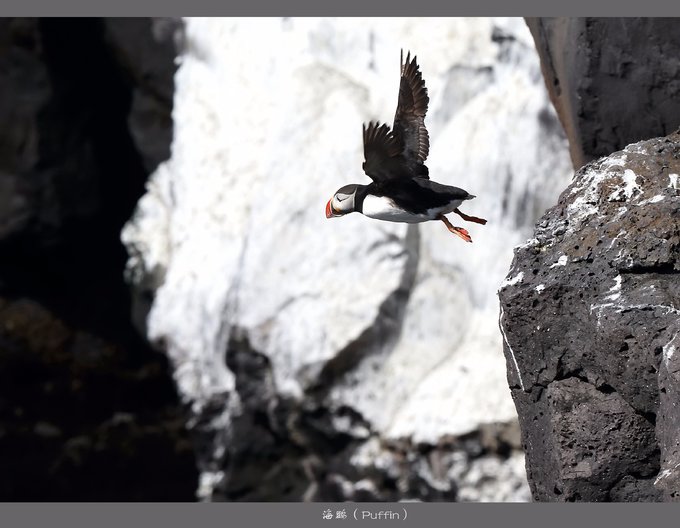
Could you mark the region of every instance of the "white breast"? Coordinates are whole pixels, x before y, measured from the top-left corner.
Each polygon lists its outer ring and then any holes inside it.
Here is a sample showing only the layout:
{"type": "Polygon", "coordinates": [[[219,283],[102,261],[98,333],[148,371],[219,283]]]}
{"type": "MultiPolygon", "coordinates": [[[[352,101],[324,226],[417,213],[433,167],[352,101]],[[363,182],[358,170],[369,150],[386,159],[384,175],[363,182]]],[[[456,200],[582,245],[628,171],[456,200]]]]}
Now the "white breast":
{"type": "Polygon", "coordinates": [[[367,195],[363,203],[362,210],[363,214],[369,217],[381,220],[397,222],[414,223],[418,223],[436,219],[442,214],[448,214],[462,204],[462,200],[457,200],[438,208],[428,209],[425,214],[415,214],[407,212],[400,208],[390,199],[386,197],[379,197],[372,195],[367,195]]]}
{"type": "Polygon", "coordinates": [[[425,215],[418,215],[407,212],[400,208],[390,199],[386,197],[379,197],[372,195],[367,195],[363,201],[362,212],[365,216],[376,219],[381,220],[397,222],[414,223],[424,222],[430,219],[425,215]]]}

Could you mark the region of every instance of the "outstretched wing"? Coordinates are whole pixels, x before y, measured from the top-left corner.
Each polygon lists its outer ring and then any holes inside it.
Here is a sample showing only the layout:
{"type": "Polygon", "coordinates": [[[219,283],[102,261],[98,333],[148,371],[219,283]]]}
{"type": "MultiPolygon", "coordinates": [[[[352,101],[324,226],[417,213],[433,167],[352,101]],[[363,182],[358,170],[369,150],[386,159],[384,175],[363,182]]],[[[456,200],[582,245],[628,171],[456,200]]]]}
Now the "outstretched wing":
{"type": "Polygon", "coordinates": [[[364,154],[365,160],[362,166],[365,173],[376,182],[384,181],[392,178],[401,176],[405,171],[403,159],[401,156],[401,149],[387,125],[376,122],[370,122],[367,126],[363,124],[363,132],[364,154]]]}
{"type": "Polygon", "coordinates": [[[412,170],[416,169],[416,165],[422,165],[429,153],[429,135],[423,122],[428,108],[429,98],[422,75],[417,64],[415,55],[411,60],[409,51],[405,63],[403,59],[403,49],[401,59],[401,76],[398,101],[393,127],[393,137],[399,147],[406,162],[412,170]]]}

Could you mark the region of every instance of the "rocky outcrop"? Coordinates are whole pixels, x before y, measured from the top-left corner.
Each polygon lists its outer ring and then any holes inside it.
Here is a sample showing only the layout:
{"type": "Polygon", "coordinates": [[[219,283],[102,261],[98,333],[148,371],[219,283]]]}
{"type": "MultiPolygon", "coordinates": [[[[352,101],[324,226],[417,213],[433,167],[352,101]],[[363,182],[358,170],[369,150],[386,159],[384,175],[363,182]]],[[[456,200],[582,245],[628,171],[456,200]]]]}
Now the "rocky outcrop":
{"type": "Polygon", "coordinates": [[[500,290],[501,310],[500,322],[512,394],[518,410],[530,484],[535,501],[640,501],[677,500],[680,459],[680,435],[678,426],[680,354],[680,206],[680,133],[639,143],[582,167],[554,206],[538,222],[533,238],[516,249],[512,267],[500,290]]]}
{"type": "Polygon", "coordinates": [[[122,236],[130,254],[128,276],[137,289],[141,305],[152,299],[146,323],[149,338],[171,358],[180,395],[190,408],[201,474],[200,498],[217,500],[524,500],[528,497],[513,405],[507,389],[496,315],[495,285],[502,279],[514,245],[525,239],[539,214],[555,199],[571,173],[565,141],[546,94],[529,33],[522,20],[391,20],[294,19],[188,20],[181,64],[176,76],[174,156],[157,169],[122,236]],[[433,179],[461,186],[478,196],[468,211],[488,219],[489,225],[471,229],[475,243],[464,245],[439,224],[412,226],[373,221],[359,215],[326,220],[323,205],[340,185],[367,179],[361,172],[361,122],[393,117],[399,77],[399,48],[417,53],[431,99],[427,122],[432,142],[428,163],[433,179]]]}
{"type": "Polygon", "coordinates": [[[130,296],[122,274],[127,255],[119,239],[120,230],[142,192],[148,172],[167,155],[172,132],[171,113],[175,51],[171,40],[157,41],[152,30],[158,23],[148,19],[122,20],[76,19],[4,19],[0,19],[0,180],[0,458],[0,500],[191,500],[196,476],[187,436],[164,356],[152,352],[130,323],[130,296]]]}
{"type": "Polygon", "coordinates": [[[106,501],[191,500],[196,480],[192,445],[184,428],[184,416],[177,405],[173,384],[167,374],[167,364],[160,355],[148,357],[141,342],[135,347],[128,342],[124,346],[85,331],[76,329],[35,302],[27,299],[9,300],[0,298],[0,468],[0,497],[5,501],[106,501]]]}
{"type": "Polygon", "coordinates": [[[611,154],[636,141],[666,135],[680,126],[680,34],[677,30],[679,21],[672,18],[528,18],[527,22],[536,44],[548,90],[569,138],[572,160],[576,169],[597,158],[611,154]]]}

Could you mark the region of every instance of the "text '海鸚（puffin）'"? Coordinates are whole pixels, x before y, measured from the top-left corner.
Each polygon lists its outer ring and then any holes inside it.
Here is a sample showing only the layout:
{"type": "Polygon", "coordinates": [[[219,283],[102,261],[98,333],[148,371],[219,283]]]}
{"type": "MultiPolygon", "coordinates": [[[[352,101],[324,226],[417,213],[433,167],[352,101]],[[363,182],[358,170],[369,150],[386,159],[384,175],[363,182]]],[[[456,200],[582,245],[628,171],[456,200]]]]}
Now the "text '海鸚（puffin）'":
{"type": "Polygon", "coordinates": [[[429,137],[424,121],[429,101],[427,90],[415,57],[411,60],[409,52],[404,63],[402,51],[401,60],[401,75],[397,108],[392,129],[388,125],[372,122],[363,126],[364,162],[362,166],[364,171],[374,182],[367,185],[351,184],[341,187],[326,205],[326,217],[330,218],[356,212],[375,219],[397,222],[418,223],[433,220],[441,220],[451,232],[468,242],[472,242],[472,238],[466,229],[452,225],[445,215],[454,212],[467,221],[486,225],[485,219],[467,215],[458,209],[462,202],[476,197],[463,189],[438,183],[429,179],[429,171],[424,163],[429,153],[429,137]]]}

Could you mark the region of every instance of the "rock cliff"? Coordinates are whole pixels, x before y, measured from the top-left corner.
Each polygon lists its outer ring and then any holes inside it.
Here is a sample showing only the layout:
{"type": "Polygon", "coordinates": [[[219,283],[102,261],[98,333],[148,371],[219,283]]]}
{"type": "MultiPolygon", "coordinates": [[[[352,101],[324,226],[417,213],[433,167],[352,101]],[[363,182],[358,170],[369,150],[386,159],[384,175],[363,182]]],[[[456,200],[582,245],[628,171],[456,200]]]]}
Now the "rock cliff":
{"type": "Polygon", "coordinates": [[[573,501],[640,501],[677,500],[680,457],[678,418],[680,322],[680,134],[634,143],[579,170],[556,204],[538,222],[533,239],[518,247],[510,270],[500,290],[502,331],[512,394],[518,410],[531,490],[536,500],[573,501]]]}

